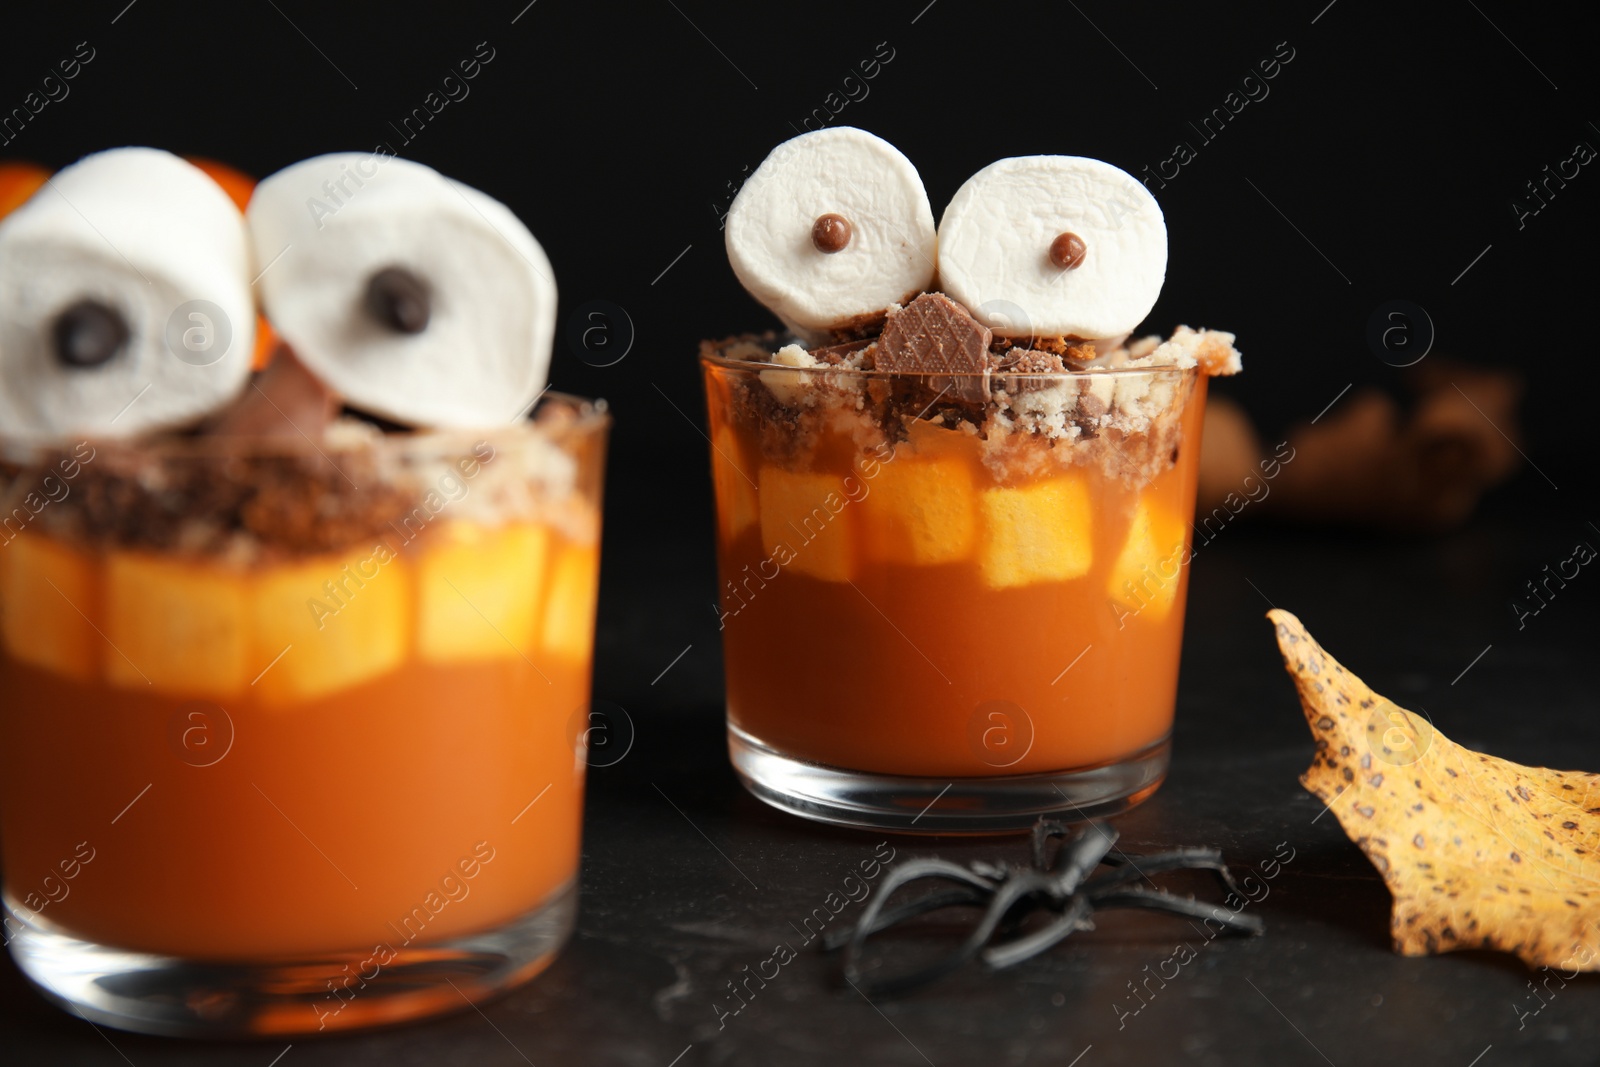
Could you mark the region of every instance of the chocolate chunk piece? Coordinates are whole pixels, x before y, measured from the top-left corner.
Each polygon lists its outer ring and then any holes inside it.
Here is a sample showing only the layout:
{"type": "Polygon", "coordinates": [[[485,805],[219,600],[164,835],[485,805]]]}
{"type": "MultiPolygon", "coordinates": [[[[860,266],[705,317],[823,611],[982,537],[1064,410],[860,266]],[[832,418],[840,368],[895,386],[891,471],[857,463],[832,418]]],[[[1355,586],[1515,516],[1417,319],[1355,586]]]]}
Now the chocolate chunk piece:
{"type": "Polygon", "coordinates": [[[991,331],[977,322],[963,307],[940,293],[924,293],[907,305],[888,314],[879,345],[878,368],[906,373],[976,373],[986,370],[985,354],[991,339],[991,331]]]}
{"type": "Polygon", "coordinates": [[[876,351],[875,368],[913,377],[913,394],[925,396],[924,403],[932,403],[938,396],[943,402],[982,407],[988,402],[989,368],[987,353],[993,335],[990,329],[978,323],[963,307],[940,293],[924,293],[904,307],[889,313],[876,351]]]}
{"type": "Polygon", "coordinates": [[[280,345],[267,367],[258,374],[234,402],[209,420],[201,432],[212,435],[294,439],[303,436],[313,441],[321,439],[338,406],[337,397],[298,360],[288,345],[280,345]]]}

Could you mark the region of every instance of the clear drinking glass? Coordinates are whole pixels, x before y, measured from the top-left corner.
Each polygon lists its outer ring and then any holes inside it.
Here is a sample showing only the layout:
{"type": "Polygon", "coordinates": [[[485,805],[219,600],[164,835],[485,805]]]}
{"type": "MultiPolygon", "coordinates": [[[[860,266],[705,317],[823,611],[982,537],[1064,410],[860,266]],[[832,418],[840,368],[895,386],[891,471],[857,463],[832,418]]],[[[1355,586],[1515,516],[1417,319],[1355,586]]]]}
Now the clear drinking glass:
{"type": "Polygon", "coordinates": [[[0,444],[0,737],[0,833],[5,875],[4,937],[18,966],[51,998],[99,1024],[172,1035],[295,1034],[387,1023],[457,1008],[533,976],[553,958],[573,927],[585,761],[574,722],[586,722],[597,579],[601,476],[608,415],[587,401],[547,397],[536,420],[480,434],[336,434],[324,442],[197,438],[141,445],[92,440],[54,450],[0,444]]]}
{"type": "Polygon", "coordinates": [[[894,396],[973,394],[976,375],[913,376],[832,366],[785,367],[703,353],[717,510],[729,748],[734,767],[753,794],[780,808],[821,821],[915,832],[976,832],[1024,829],[1043,813],[1072,819],[1115,812],[1150,796],[1165,775],[1174,712],[1205,384],[1197,370],[1172,368],[992,375],[980,387],[1004,389],[1018,407],[1062,411],[1087,427],[1069,438],[894,417],[894,396]],[[1129,414],[1118,423],[1096,421],[1108,409],[1129,414]]]}

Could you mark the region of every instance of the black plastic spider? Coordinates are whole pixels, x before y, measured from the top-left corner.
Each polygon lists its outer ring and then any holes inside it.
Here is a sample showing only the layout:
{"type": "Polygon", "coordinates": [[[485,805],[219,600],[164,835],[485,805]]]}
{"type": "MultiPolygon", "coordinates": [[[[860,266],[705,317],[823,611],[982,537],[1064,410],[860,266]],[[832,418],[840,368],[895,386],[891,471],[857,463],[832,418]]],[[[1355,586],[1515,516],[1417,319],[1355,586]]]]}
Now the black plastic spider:
{"type": "Polygon", "coordinates": [[[1106,822],[1091,822],[1075,836],[1067,823],[1041,818],[1032,829],[1032,866],[971,862],[967,867],[938,858],[912,859],[892,869],[854,927],[831,932],[823,941],[824,950],[844,949],[842,962],[845,979],[864,993],[895,994],[931,982],[976,958],[992,971],[1006,969],[1044,952],[1074,932],[1093,928],[1094,911],[1120,907],[1147,907],[1218,923],[1225,931],[1259,935],[1265,928],[1258,916],[1135,884],[1156,874],[1177,869],[1211,870],[1234,897],[1246,899],[1224,863],[1219,849],[1187,848],[1146,855],[1111,852],[1118,835],[1106,822]],[[985,907],[977,924],[956,951],[926,967],[900,975],[861,972],[859,962],[867,937],[944,907],[985,907]],[[959,883],[957,887],[939,890],[887,909],[886,903],[897,888],[925,878],[959,883]],[[1043,907],[1056,915],[1045,924],[1020,936],[991,943],[1003,923],[1014,928],[1030,910],[1043,907]],[[1051,857],[1050,842],[1063,839],[1051,857]],[[1090,879],[1101,865],[1112,869],[1090,879]]]}

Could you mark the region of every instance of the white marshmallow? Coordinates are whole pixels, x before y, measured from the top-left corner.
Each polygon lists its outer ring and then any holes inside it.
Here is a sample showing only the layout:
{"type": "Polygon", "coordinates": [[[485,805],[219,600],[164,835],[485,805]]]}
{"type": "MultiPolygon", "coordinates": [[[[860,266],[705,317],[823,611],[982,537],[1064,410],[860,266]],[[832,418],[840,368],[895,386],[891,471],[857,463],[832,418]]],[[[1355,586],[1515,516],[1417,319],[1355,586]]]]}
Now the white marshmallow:
{"type": "Polygon", "coordinates": [[[72,436],[129,436],[148,429],[185,424],[224,406],[247,381],[253,354],[256,316],[249,284],[250,257],[242,216],[224,191],[200,169],[167,152],[146,148],[120,148],[92,155],[65,169],[0,224],[0,434],[27,440],[49,440],[72,436]],[[61,312],[83,301],[94,301],[118,313],[129,329],[126,344],[107,361],[94,367],[68,366],[57,357],[55,331],[61,312]],[[214,309],[183,307],[193,301],[207,301],[214,309]]]}
{"type": "Polygon", "coordinates": [[[1086,339],[1112,338],[1128,333],[1144,319],[1159,297],[1167,260],[1167,232],[1158,203],[1137,179],[1110,164],[1082,157],[1034,156],[1000,160],[978,172],[959,189],[942,216],[938,233],[940,281],[943,290],[1001,335],[1073,336],[1086,339]],[[1084,260],[1074,269],[1060,269],[1050,259],[1050,246],[1061,233],[1076,233],[1086,245],[1084,260]],[[1008,309],[1010,314],[986,315],[985,304],[1008,309]]]}
{"type": "Polygon", "coordinates": [[[556,316],[556,290],[551,265],[533,235],[506,206],[419,163],[379,154],[337,153],[298,162],[260,182],[246,214],[261,276],[258,286],[268,320],[310,370],[356,407],[411,426],[485,428],[513,420],[543,390],[548,374],[556,316]],[[403,333],[375,319],[366,306],[367,285],[374,274],[388,267],[404,268],[430,289],[430,318],[420,333],[403,333]]]}
{"type": "Polygon", "coordinates": [[[844,324],[853,317],[876,314],[929,288],[935,275],[937,240],[933,216],[921,178],[907,158],[884,140],[857,128],[837,127],[804,134],[779,145],[747,180],[731,205],[725,223],[727,253],[735,274],[750,293],[795,331],[808,335],[844,324]],[[813,225],[820,216],[831,213],[847,219],[852,236],[842,250],[828,255],[812,244],[813,225]]]}

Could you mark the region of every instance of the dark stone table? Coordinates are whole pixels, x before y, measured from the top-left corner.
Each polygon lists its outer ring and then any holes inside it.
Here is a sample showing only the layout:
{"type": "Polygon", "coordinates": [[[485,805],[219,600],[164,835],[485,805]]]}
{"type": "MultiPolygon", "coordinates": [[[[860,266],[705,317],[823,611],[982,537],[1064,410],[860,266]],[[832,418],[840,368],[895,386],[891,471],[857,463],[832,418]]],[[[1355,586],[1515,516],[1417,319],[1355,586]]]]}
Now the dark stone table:
{"type": "MultiPolygon", "coordinates": [[[[1521,629],[1507,602],[1543,566],[1600,537],[1585,521],[1542,509],[1529,480],[1466,530],[1435,541],[1405,541],[1237,524],[1200,552],[1195,563],[1172,776],[1152,800],[1115,822],[1133,852],[1201,842],[1221,847],[1237,869],[1288,858],[1250,909],[1267,923],[1265,937],[1207,939],[1183,918],[1119,911],[1040,958],[998,976],[969,970],[907,997],[870,1001],[839,981],[835,962],[804,943],[805,920],[886,842],[899,854],[1022,859],[1021,839],[890,837],[813,825],[771,810],[742,791],[723,757],[714,621],[704,560],[676,570],[641,556],[616,555],[607,567],[597,693],[627,707],[638,734],[622,761],[590,772],[579,931],[559,960],[533,983],[485,1006],[440,1020],[362,1036],[259,1044],[192,1044],[96,1030],[39,1000],[8,962],[0,970],[0,1030],[7,1063],[81,1064],[473,1064],[781,1065],[822,1063],[835,1056],[869,1064],[1294,1064],[1400,1062],[1457,1065],[1594,1063],[1600,977],[1551,982],[1535,1000],[1528,969],[1512,958],[1476,952],[1407,960],[1388,948],[1389,895],[1371,865],[1297,781],[1312,744],[1263,615],[1270,602],[1296,611],[1330,652],[1402,705],[1422,709],[1454,740],[1527,763],[1600,768],[1600,722],[1579,666],[1590,657],[1599,580],[1582,575],[1521,629]],[[799,952],[741,1008],[728,986],[761,967],[781,942],[799,952]]],[[[831,922],[842,926],[861,912],[851,902],[831,922]]]]}

